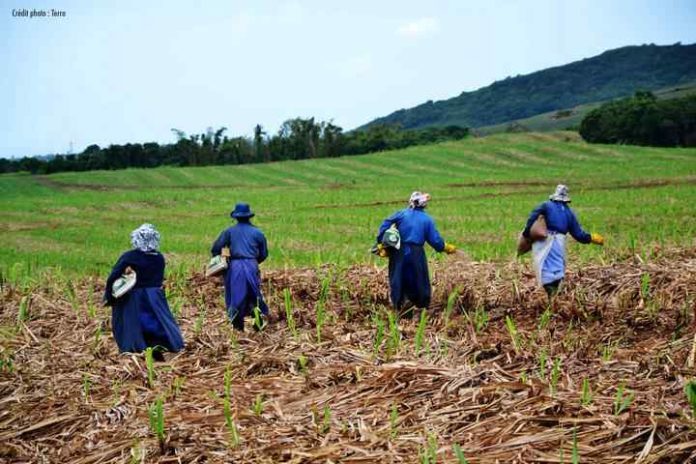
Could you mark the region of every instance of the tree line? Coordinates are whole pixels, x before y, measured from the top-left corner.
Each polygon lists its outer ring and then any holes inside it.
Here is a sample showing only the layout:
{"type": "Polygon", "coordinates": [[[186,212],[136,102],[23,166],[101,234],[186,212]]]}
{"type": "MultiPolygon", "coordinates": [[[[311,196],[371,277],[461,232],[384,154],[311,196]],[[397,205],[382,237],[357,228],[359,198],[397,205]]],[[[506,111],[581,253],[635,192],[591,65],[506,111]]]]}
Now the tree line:
{"type": "Polygon", "coordinates": [[[108,170],[131,168],[150,168],[164,165],[175,166],[196,166],[242,164],[362,154],[463,138],[469,134],[468,128],[455,126],[414,130],[404,130],[397,126],[382,125],[363,130],[347,132],[331,122],[317,121],[313,118],[295,118],[284,122],[276,134],[268,135],[261,125],[255,125],[252,137],[226,135],[227,130],[224,126],[216,130],[209,128],[203,133],[190,135],[178,129],[171,129],[177,141],[169,144],[147,143],[130,143],[123,145],[112,145],[103,148],[97,145],[90,145],[82,153],[41,157],[26,157],[19,159],[0,159],[0,173],[27,171],[33,174],[46,174],[69,171],[108,170]]]}
{"type": "Polygon", "coordinates": [[[696,146],[696,95],[659,101],[651,92],[640,91],[631,97],[607,103],[588,113],[582,121],[579,131],[584,140],[593,143],[614,143],[656,146],[696,146]]]}

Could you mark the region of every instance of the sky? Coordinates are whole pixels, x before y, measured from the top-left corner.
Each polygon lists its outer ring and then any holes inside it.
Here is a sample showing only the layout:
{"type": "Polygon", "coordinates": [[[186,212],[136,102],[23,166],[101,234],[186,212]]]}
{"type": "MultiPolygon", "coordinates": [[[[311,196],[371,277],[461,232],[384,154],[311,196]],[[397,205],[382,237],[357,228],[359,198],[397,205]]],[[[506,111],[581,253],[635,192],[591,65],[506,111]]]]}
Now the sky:
{"type": "Polygon", "coordinates": [[[446,99],[514,75],[523,74],[589,57],[625,45],[696,43],[696,0],[560,0],[346,1],[280,0],[138,1],[0,0],[0,157],[81,152],[87,145],[176,141],[171,128],[190,133],[204,132],[207,127],[228,127],[227,135],[250,135],[257,123],[273,134],[284,120],[296,117],[312,117],[333,122],[347,131],[380,116],[430,100],[446,99]],[[62,16],[30,17],[13,16],[13,10],[52,9],[66,13],[62,16]]]}

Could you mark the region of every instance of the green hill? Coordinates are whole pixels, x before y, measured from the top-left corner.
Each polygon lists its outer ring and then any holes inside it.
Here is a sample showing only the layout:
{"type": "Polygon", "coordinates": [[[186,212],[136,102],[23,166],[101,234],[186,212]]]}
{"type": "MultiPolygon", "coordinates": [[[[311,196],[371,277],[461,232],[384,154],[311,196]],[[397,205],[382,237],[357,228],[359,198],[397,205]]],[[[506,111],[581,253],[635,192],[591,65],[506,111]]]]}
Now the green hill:
{"type": "Polygon", "coordinates": [[[376,119],[362,127],[380,124],[399,124],[405,128],[457,125],[475,128],[500,124],[541,114],[630,95],[637,90],[653,90],[690,83],[696,80],[696,44],[688,45],[675,44],[668,46],[646,45],[625,47],[608,51],[594,57],[522,76],[510,77],[472,92],[465,92],[454,98],[435,102],[430,101],[409,109],[401,109],[387,116],[376,119]]]}

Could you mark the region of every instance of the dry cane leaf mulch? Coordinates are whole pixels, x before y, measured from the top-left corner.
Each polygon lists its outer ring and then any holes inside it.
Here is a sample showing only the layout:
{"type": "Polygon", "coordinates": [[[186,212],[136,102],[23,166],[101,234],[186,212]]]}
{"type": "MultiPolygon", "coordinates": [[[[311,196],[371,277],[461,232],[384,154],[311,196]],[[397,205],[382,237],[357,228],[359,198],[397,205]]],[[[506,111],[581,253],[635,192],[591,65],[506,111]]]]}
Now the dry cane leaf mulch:
{"type": "Polygon", "coordinates": [[[515,262],[504,266],[453,259],[433,263],[433,300],[420,335],[418,313],[413,320],[389,318],[385,267],[294,269],[263,272],[264,288],[275,319],[261,332],[234,333],[224,314],[220,281],[195,275],[169,279],[166,286],[170,305],[178,316],[187,345],[180,354],[166,354],[166,362],[155,363],[150,382],[143,354],[119,354],[110,334],[110,314],[98,304],[102,282],[93,278],[74,283],[50,281],[19,287],[4,286],[0,311],[0,462],[69,462],[74,463],[173,462],[459,462],[452,445],[458,444],[469,463],[581,462],[586,463],[684,463],[696,459],[696,425],[683,386],[696,375],[688,360],[693,346],[696,293],[696,249],[672,250],[647,263],[636,259],[569,270],[566,286],[549,311],[529,265],[515,262]],[[151,428],[148,409],[160,397],[164,414],[164,438],[159,441],[151,428]],[[286,296],[297,331],[293,334],[286,319],[286,296]],[[230,378],[230,394],[226,402],[224,373],[230,378]]]}

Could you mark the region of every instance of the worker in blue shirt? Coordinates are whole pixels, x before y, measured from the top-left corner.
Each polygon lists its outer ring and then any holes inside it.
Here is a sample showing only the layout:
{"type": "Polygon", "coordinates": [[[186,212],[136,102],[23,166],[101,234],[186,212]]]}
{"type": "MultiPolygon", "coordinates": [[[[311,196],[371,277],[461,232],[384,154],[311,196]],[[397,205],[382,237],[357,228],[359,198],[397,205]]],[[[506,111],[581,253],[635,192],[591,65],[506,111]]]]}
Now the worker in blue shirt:
{"type": "Polygon", "coordinates": [[[431,197],[428,193],[413,192],[410,197],[408,207],[397,212],[383,221],[378,233],[376,250],[381,257],[389,256],[389,272],[390,294],[392,303],[401,316],[411,318],[412,314],[412,307],[425,308],[429,307],[431,296],[431,287],[424,245],[425,241],[438,252],[455,253],[455,246],[444,242],[438,231],[432,218],[424,211],[431,197]],[[401,240],[398,248],[385,247],[382,243],[385,232],[395,224],[401,240]]]}
{"type": "Polygon", "coordinates": [[[254,309],[258,307],[264,318],[268,316],[268,308],[262,296],[259,266],[268,256],[267,241],[263,233],[249,221],[254,215],[247,203],[238,203],[230,215],[237,220],[237,224],[223,231],[214,243],[211,250],[213,256],[220,255],[225,247],[229,248],[229,266],[224,275],[225,301],[228,315],[235,329],[243,332],[244,326],[244,317],[253,315],[254,309]]]}
{"type": "Polygon", "coordinates": [[[537,206],[531,213],[523,232],[523,236],[529,239],[531,227],[540,215],[544,216],[548,234],[546,239],[537,241],[532,244],[533,259],[538,279],[550,298],[557,294],[565,274],[565,238],[568,233],[577,241],[584,244],[593,243],[599,245],[604,245],[604,238],[599,234],[585,232],[579,223],[575,214],[569,205],[571,201],[567,185],[559,184],[549,200],[537,206]]]}
{"type": "Polygon", "coordinates": [[[169,308],[162,286],[164,276],[165,260],[159,250],[160,234],[152,224],[143,224],[131,233],[131,243],[133,248],[122,255],[114,266],[106,282],[104,300],[107,305],[112,306],[112,331],[120,352],[142,352],[146,347],[158,348],[152,353],[155,360],[164,360],[161,350],[176,352],[182,349],[184,344],[180,330],[169,308]],[[136,273],[136,284],[128,293],[117,299],[112,294],[113,283],[129,269],[136,273]]]}

